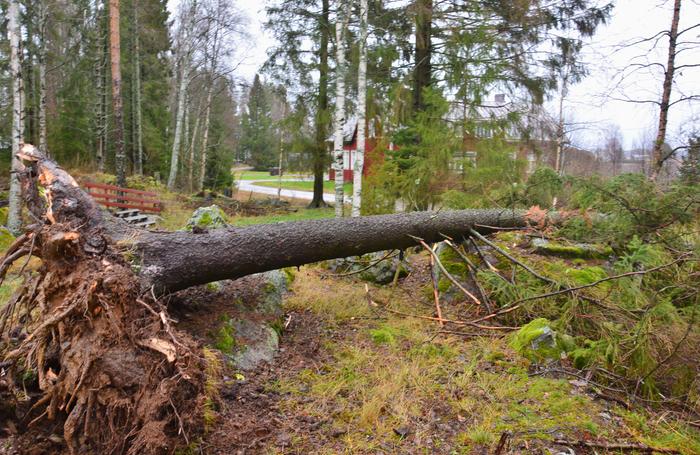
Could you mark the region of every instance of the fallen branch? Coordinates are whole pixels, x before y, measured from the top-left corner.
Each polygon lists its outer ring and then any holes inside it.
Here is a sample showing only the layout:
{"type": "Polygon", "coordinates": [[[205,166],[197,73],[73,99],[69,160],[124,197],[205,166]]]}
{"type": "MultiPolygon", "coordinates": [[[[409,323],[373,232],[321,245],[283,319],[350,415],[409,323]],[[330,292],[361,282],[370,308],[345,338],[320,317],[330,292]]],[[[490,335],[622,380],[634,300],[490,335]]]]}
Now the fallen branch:
{"type": "Polygon", "coordinates": [[[368,300],[373,307],[378,308],[384,311],[402,316],[410,317],[438,322],[453,324],[455,325],[468,326],[486,330],[497,330],[510,331],[517,330],[521,327],[493,326],[487,326],[473,323],[470,321],[452,320],[450,319],[433,317],[413,314],[391,309],[385,304],[380,302],[380,303],[371,298],[368,287],[366,287],[366,291],[368,298],[368,300]]]}
{"type": "Polygon", "coordinates": [[[487,294],[481,285],[478,280],[475,272],[477,269],[476,267],[466,254],[465,254],[451,242],[452,239],[445,236],[447,238],[443,241],[460,256],[464,260],[467,265],[468,274],[470,278],[479,292],[480,298],[483,303],[485,308],[488,313],[493,313],[493,308],[487,294]]]}
{"type": "MultiPolygon", "coordinates": [[[[618,279],[632,276],[648,274],[674,265],[680,263],[690,261],[689,254],[686,254],[681,257],[671,262],[645,270],[628,272],[604,278],[588,284],[562,289],[548,293],[542,294],[535,296],[523,298],[512,303],[512,305],[520,306],[520,304],[529,301],[541,299],[569,293],[573,293],[580,290],[597,286],[602,283],[618,279]]],[[[509,307],[509,312],[516,308],[509,307]]]]}
{"type": "Polygon", "coordinates": [[[530,267],[511,255],[481,234],[472,228],[468,231],[474,236],[491,247],[500,254],[508,259],[512,262],[518,265],[530,273],[537,278],[550,284],[559,285],[556,281],[541,275],[530,267]]]}
{"type": "Polygon", "coordinates": [[[577,440],[573,441],[562,439],[556,439],[553,441],[557,444],[568,446],[575,446],[593,448],[597,448],[609,450],[638,451],[648,453],[679,454],[680,451],[673,449],[658,448],[636,443],[618,443],[598,442],[577,440]]]}
{"type": "Polygon", "coordinates": [[[470,292],[463,287],[446,269],[437,256],[437,255],[421,238],[411,236],[417,241],[429,252],[433,261],[437,264],[439,268],[452,283],[459,289],[468,297],[473,300],[476,305],[481,305],[480,300],[470,292]]]}
{"type": "MultiPolygon", "coordinates": [[[[439,283],[434,269],[435,263],[435,258],[432,249],[428,248],[431,253],[430,258],[430,273],[433,290],[433,294],[437,317],[440,319],[440,327],[444,326],[444,323],[442,321],[442,313],[440,305],[439,292],[439,283]]],[[[426,247],[428,245],[422,244],[426,247]]]]}

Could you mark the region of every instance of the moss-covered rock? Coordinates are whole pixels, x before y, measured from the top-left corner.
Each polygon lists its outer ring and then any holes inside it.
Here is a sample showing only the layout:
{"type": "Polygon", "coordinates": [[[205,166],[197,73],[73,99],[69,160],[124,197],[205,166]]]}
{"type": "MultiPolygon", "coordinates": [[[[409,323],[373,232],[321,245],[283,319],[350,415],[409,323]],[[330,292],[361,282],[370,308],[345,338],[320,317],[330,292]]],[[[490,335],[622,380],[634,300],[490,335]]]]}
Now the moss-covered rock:
{"type": "Polygon", "coordinates": [[[345,273],[360,272],[357,276],[362,280],[378,284],[388,284],[392,282],[398,270],[399,277],[404,277],[408,275],[409,271],[407,264],[396,255],[392,257],[384,258],[391,252],[387,251],[381,251],[355,257],[342,258],[328,261],[328,267],[333,271],[339,273],[345,273]],[[376,264],[366,269],[369,265],[374,263],[376,264]]]}
{"type": "Polygon", "coordinates": [[[215,205],[197,208],[187,222],[185,230],[191,231],[194,229],[214,229],[224,227],[227,225],[226,216],[222,209],[215,205]]]}
{"type": "Polygon", "coordinates": [[[534,362],[539,362],[549,359],[560,359],[563,354],[574,350],[576,346],[573,338],[565,334],[558,333],[553,329],[550,321],[544,318],[538,318],[525,325],[512,335],[510,344],[517,352],[530,360],[534,362]]]}
{"type": "Polygon", "coordinates": [[[539,238],[533,238],[531,242],[533,252],[541,255],[554,256],[566,258],[597,259],[604,259],[610,257],[614,251],[608,246],[604,245],[579,243],[570,245],[539,238]]]}

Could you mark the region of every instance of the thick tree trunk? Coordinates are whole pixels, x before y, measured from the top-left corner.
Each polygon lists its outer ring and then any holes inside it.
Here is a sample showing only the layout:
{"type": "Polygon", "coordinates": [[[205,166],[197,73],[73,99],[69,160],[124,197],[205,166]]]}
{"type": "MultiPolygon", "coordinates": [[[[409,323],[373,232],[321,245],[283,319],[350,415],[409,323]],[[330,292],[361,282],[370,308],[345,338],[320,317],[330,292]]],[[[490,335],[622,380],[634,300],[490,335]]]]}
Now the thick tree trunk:
{"type": "Polygon", "coordinates": [[[22,224],[21,215],[21,189],[18,174],[21,168],[21,164],[17,158],[22,140],[23,127],[22,85],[20,42],[21,38],[19,5],[17,0],[10,0],[8,10],[9,21],[8,28],[11,52],[10,61],[10,69],[12,81],[12,150],[9,201],[7,227],[15,236],[20,233],[22,224]]]}
{"type": "Polygon", "coordinates": [[[125,186],[126,182],[126,161],[124,139],[124,125],[121,87],[122,83],[121,75],[120,54],[120,4],[119,0],[109,0],[109,6],[110,20],[109,24],[110,32],[110,54],[112,86],[112,101],[114,117],[114,131],[115,163],[117,179],[117,185],[121,186],[125,186]]]}
{"type": "Polygon", "coordinates": [[[141,280],[146,288],[154,286],[158,293],[167,293],[218,280],[239,278],[251,274],[291,266],[296,266],[331,259],[351,256],[389,249],[404,249],[418,244],[413,236],[432,242],[443,240],[443,234],[455,238],[467,236],[470,228],[486,233],[492,230],[484,226],[509,227],[525,226],[527,222],[524,212],[505,210],[463,210],[455,211],[427,212],[292,222],[213,230],[207,233],[197,234],[186,232],[144,232],[137,237],[134,245],[141,259],[141,280]]]}
{"type": "Polygon", "coordinates": [[[326,206],[323,197],[323,184],[324,172],[326,164],[326,148],[328,113],[328,61],[329,25],[330,7],[329,0],[322,0],[322,12],[319,24],[320,43],[319,50],[319,81],[317,110],[315,120],[316,124],[315,129],[316,134],[313,158],[314,183],[313,190],[313,198],[309,205],[310,208],[317,208],[326,206]]]}
{"type": "Polygon", "coordinates": [[[432,0],[416,0],[414,4],[416,9],[415,14],[415,64],[413,74],[413,105],[415,111],[422,111],[425,107],[423,96],[423,90],[431,84],[431,55],[432,15],[433,5],[432,0]]]}
{"type": "Polygon", "coordinates": [[[336,82],[334,128],[334,155],[335,185],[335,217],[343,217],[344,211],[344,163],[343,136],[345,121],[345,50],[344,41],[345,29],[347,25],[346,18],[346,5],[340,2],[338,8],[335,27],[336,47],[336,82]]]}
{"type": "Polygon", "coordinates": [[[665,157],[663,153],[663,145],[665,143],[671,94],[675,69],[675,61],[681,5],[681,0],[675,0],[671,28],[669,32],[669,45],[668,58],[664,78],[662,95],[659,113],[659,121],[657,135],[652,153],[652,166],[650,178],[655,181],[658,177],[665,161],[669,157],[665,157]]]}
{"type": "Polygon", "coordinates": [[[352,206],[351,217],[359,217],[361,213],[361,203],[362,181],[364,165],[364,160],[366,140],[366,88],[367,54],[368,14],[368,0],[360,0],[360,26],[359,49],[358,84],[357,121],[357,145],[353,165],[353,183],[352,206]]]}

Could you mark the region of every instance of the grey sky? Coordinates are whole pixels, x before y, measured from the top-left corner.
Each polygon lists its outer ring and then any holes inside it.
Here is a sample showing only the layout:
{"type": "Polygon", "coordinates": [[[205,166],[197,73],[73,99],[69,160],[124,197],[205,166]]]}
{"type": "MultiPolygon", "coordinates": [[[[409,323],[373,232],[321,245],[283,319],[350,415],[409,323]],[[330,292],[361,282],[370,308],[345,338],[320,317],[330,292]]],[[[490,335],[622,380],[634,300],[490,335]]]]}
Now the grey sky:
{"type": "MultiPolygon", "coordinates": [[[[665,37],[658,43],[658,47],[649,53],[649,44],[639,45],[629,49],[617,49],[621,43],[629,43],[669,28],[672,14],[672,0],[618,0],[609,24],[600,28],[585,52],[585,58],[591,72],[590,76],[578,85],[571,87],[565,110],[568,117],[577,122],[585,123],[586,129],[575,134],[575,140],[582,145],[593,147],[608,124],[620,125],[627,149],[634,147],[643,139],[652,138],[656,128],[657,106],[633,104],[611,99],[610,94],[618,98],[628,97],[638,99],[648,98],[659,99],[661,88],[661,74],[652,75],[639,72],[622,84],[623,90],[613,90],[618,72],[630,62],[644,63],[650,61],[665,62],[668,41],[665,37]]],[[[250,81],[266,57],[267,49],[274,44],[273,39],[263,31],[265,0],[240,0],[236,3],[246,12],[250,19],[250,40],[241,47],[246,59],[238,71],[238,75],[250,81]]],[[[669,132],[671,139],[692,128],[700,123],[700,101],[693,104],[678,105],[671,110],[669,132]]],[[[700,68],[685,71],[674,90],[679,89],[686,93],[700,94],[700,68]]],[[[681,29],[691,24],[700,22],[700,0],[683,0],[681,29]]],[[[700,44],[694,49],[684,52],[682,62],[700,63],[700,44]]],[[[700,42],[700,29],[696,29],[686,36],[700,42]]]]}

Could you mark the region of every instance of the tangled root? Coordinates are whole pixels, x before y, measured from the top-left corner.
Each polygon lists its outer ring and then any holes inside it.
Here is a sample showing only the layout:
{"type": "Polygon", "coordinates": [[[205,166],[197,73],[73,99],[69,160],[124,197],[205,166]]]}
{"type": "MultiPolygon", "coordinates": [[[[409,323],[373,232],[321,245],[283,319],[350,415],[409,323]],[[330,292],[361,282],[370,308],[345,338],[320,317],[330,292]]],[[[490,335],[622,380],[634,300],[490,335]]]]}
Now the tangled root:
{"type": "Polygon", "coordinates": [[[170,452],[174,446],[188,441],[200,428],[204,398],[204,362],[194,341],[172,328],[166,310],[151,293],[140,293],[139,282],[130,267],[109,244],[101,254],[86,254],[84,236],[67,225],[47,224],[25,237],[13,250],[40,255],[43,263],[37,274],[29,277],[0,315],[0,353],[5,352],[3,363],[8,366],[9,376],[17,378],[35,375],[39,396],[23,419],[28,428],[44,420],[63,422],[63,436],[71,453],[109,453],[152,454],[170,452]]]}

